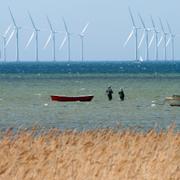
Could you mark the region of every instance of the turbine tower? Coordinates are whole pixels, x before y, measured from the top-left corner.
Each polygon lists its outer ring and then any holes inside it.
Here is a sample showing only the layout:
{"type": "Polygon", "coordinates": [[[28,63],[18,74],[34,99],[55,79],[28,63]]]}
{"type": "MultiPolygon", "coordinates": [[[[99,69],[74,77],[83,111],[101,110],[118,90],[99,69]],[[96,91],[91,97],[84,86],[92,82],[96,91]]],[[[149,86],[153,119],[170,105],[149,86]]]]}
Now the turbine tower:
{"type": "Polygon", "coordinates": [[[144,30],[142,37],[139,44],[138,48],[140,48],[141,45],[144,38],[145,36],[146,40],[146,60],[149,60],[149,33],[150,29],[146,27],[144,22],[140,14],[138,14],[138,15],[143,26],[143,30],[144,30]]]}
{"type": "Polygon", "coordinates": [[[46,48],[48,45],[51,39],[52,39],[52,43],[53,43],[52,49],[53,61],[56,61],[56,35],[57,31],[54,30],[52,26],[52,24],[48,16],[47,15],[47,19],[51,32],[45,44],[44,48],[46,48]]]}
{"type": "Polygon", "coordinates": [[[26,48],[29,46],[32,41],[35,35],[35,56],[37,63],[39,60],[39,33],[40,29],[38,29],[34,22],[34,21],[29,11],[28,14],[29,17],[34,30],[29,39],[25,47],[26,48]]]}
{"type": "Polygon", "coordinates": [[[159,33],[156,28],[155,23],[152,17],[151,15],[151,22],[153,27],[152,31],[153,29],[153,35],[151,39],[149,45],[149,49],[155,37],[155,60],[158,60],[159,53],[158,52],[158,35],[159,33]]]}
{"type": "Polygon", "coordinates": [[[160,43],[164,37],[164,60],[167,60],[167,37],[168,33],[166,31],[165,33],[164,27],[160,18],[159,19],[162,31],[162,35],[160,40],[159,43],[160,46],[160,43]]]}
{"type": "Polygon", "coordinates": [[[174,61],[175,47],[174,49],[175,45],[174,47],[175,39],[176,35],[172,33],[171,27],[170,26],[168,22],[169,21],[165,21],[167,22],[168,30],[169,28],[170,37],[167,42],[166,44],[166,48],[167,47],[171,40],[171,45],[172,57],[173,62],[174,61]]]}
{"type": "Polygon", "coordinates": [[[14,30],[11,35],[10,38],[11,39],[14,34],[15,31],[16,33],[16,59],[18,63],[20,59],[19,58],[19,29],[20,31],[21,27],[17,26],[15,19],[9,6],[9,11],[13,22],[14,28],[14,30]]]}
{"type": "Polygon", "coordinates": [[[89,25],[89,23],[87,23],[84,27],[79,35],[81,40],[81,60],[84,61],[84,39],[85,33],[89,25]]]}
{"type": "Polygon", "coordinates": [[[7,59],[6,49],[8,44],[7,43],[7,34],[8,34],[10,30],[12,25],[9,25],[4,34],[0,34],[1,38],[2,36],[3,44],[3,57],[5,63],[7,59]]]}
{"type": "Polygon", "coordinates": [[[132,13],[130,8],[128,8],[129,12],[133,27],[132,30],[129,35],[123,46],[125,47],[130,39],[131,39],[132,35],[136,36],[135,37],[135,59],[137,62],[138,58],[138,31],[140,28],[136,26],[132,13]]]}

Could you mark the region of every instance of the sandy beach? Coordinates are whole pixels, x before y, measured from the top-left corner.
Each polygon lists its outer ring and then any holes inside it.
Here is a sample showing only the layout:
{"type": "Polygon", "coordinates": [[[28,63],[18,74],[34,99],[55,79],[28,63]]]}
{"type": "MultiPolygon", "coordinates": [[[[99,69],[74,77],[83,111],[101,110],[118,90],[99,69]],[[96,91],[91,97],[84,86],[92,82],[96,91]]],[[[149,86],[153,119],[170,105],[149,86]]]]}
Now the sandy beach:
{"type": "Polygon", "coordinates": [[[166,131],[156,132],[154,129],[144,133],[131,130],[115,131],[108,129],[86,131],[82,132],[68,131],[61,131],[57,129],[52,129],[47,132],[39,132],[35,129],[29,130],[21,130],[15,133],[11,130],[7,130],[5,133],[1,133],[0,150],[0,179],[12,180],[13,179],[24,180],[28,179],[45,180],[53,179],[62,180],[74,179],[81,180],[105,179],[109,180],[130,179],[159,179],[166,180],[171,179],[176,180],[180,179],[180,134],[171,127],[166,131]]]}

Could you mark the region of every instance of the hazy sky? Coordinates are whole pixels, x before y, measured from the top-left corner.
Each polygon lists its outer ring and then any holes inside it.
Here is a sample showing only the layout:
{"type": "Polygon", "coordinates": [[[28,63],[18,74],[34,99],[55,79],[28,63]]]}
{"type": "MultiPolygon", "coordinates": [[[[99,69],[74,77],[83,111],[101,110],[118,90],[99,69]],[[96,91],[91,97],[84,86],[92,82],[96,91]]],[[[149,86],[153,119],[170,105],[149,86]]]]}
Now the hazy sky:
{"type": "MultiPolygon", "coordinates": [[[[167,30],[165,19],[167,19],[172,26],[172,30],[176,33],[180,33],[180,27],[179,20],[180,12],[179,10],[180,4],[178,0],[164,1],[166,0],[96,0],[22,0],[7,0],[2,2],[1,1],[0,12],[0,31],[2,34],[11,22],[12,22],[8,10],[8,6],[10,6],[17,22],[17,24],[23,27],[30,28],[31,24],[27,14],[28,9],[31,13],[35,22],[40,29],[49,29],[46,19],[46,15],[48,15],[52,21],[54,27],[58,30],[65,30],[62,21],[63,16],[66,20],[70,31],[75,34],[72,37],[72,60],[79,60],[81,56],[80,41],[79,37],[75,35],[81,31],[86,22],[90,22],[89,28],[87,30],[85,38],[85,58],[88,60],[111,60],[134,59],[133,38],[129,43],[126,48],[123,48],[123,44],[132,28],[132,26],[128,11],[128,6],[130,6],[135,17],[135,20],[139,26],[141,25],[136,13],[140,13],[149,27],[150,25],[150,14],[154,17],[156,23],[159,29],[158,17],[161,17],[167,30]]],[[[28,39],[32,32],[31,30],[22,30],[20,37],[20,58],[26,60],[34,60],[34,40],[27,50],[23,49],[28,39]]],[[[51,42],[45,51],[42,48],[49,35],[49,31],[43,31],[40,35],[40,59],[45,60],[51,60],[51,42]]],[[[15,37],[9,44],[7,49],[8,59],[15,60],[15,37]]],[[[67,60],[67,43],[61,51],[57,50],[57,59],[62,60],[67,60]]],[[[180,52],[178,48],[180,39],[177,36],[176,43],[176,59],[180,59],[180,52]]],[[[64,36],[63,34],[57,34],[57,47],[59,47],[64,36]]],[[[144,48],[142,45],[141,52],[141,56],[144,57],[144,48]]],[[[153,54],[153,45],[149,56],[152,58],[153,54]]],[[[168,48],[168,57],[170,57],[170,48],[168,48]]],[[[160,56],[163,56],[161,46],[160,51],[160,56]]]]}

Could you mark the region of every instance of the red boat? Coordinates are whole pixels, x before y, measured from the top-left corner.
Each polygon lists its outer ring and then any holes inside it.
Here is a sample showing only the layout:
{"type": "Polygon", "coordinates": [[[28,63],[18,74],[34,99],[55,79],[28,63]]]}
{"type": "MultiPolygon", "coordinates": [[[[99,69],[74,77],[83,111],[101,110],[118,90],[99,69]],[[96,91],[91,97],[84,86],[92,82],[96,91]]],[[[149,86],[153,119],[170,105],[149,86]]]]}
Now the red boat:
{"type": "Polygon", "coordinates": [[[72,102],[77,101],[84,102],[91,101],[92,100],[94,96],[93,95],[89,95],[77,96],[70,96],[56,95],[51,95],[51,100],[54,101],[68,102],[72,102]]]}

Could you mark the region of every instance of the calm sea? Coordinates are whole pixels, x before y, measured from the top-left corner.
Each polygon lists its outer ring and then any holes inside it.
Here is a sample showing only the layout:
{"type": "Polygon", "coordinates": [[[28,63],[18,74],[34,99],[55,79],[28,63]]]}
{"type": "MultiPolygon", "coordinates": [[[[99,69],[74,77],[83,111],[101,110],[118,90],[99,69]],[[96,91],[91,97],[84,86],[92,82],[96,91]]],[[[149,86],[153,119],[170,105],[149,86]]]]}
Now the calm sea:
{"type": "Polygon", "coordinates": [[[145,130],[155,127],[158,128],[167,128],[172,122],[176,122],[176,128],[180,131],[180,107],[171,107],[163,101],[165,97],[175,94],[180,94],[180,62],[164,62],[160,61],[152,62],[137,62],[128,61],[124,62],[73,62],[69,63],[65,62],[40,62],[0,63],[0,129],[5,129],[11,127],[17,128],[20,127],[31,127],[35,125],[46,128],[57,127],[63,129],[70,129],[75,128],[79,130],[110,127],[114,128],[119,127],[134,127],[145,130]],[[73,102],[69,103],[53,102],[50,99],[50,95],[85,95],[87,94],[94,94],[94,99],[90,102],[73,102]],[[111,86],[114,92],[112,101],[108,101],[105,93],[107,86],[111,86]],[[125,102],[120,102],[118,95],[118,91],[123,87],[125,94],[125,102]]]}

